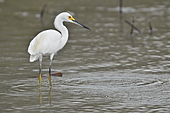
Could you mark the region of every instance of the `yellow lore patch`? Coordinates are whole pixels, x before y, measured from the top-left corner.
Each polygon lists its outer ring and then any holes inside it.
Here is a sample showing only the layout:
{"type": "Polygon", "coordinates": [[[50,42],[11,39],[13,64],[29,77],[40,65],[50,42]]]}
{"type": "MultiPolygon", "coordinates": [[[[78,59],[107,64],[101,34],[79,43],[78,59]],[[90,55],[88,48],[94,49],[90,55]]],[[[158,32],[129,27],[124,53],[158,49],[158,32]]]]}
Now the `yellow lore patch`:
{"type": "Polygon", "coordinates": [[[68,16],[68,19],[73,20],[75,20],[72,16],[68,16]]]}

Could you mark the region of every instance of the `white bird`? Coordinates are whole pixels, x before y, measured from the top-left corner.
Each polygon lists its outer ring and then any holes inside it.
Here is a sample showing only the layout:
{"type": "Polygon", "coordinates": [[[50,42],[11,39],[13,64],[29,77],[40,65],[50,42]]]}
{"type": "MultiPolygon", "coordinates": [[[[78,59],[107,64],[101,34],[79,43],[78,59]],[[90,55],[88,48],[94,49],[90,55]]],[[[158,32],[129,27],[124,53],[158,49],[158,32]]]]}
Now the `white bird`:
{"type": "Polygon", "coordinates": [[[41,69],[42,65],[42,61],[43,55],[50,55],[50,60],[49,73],[48,80],[51,86],[51,67],[53,58],[55,54],[65,46],[68,40],[69,35],[68,30],[63,24],[63,22],[70,22],[81,26],[85,28],[90,30],[91,29],[78,22],[68,13],[67,12],[63,12],[56,16],[54,21],[54,25],[57,30],[55,30],[51,29],[40,32],[30,43],[28,48],[28,52],[30,55],[30,62],[33,62],[39,59],[40,64],[39,71],[39,81],[41,85],[42,78],[41,69]],[[56,31],[59,30],[60,32],[56,31]]]}

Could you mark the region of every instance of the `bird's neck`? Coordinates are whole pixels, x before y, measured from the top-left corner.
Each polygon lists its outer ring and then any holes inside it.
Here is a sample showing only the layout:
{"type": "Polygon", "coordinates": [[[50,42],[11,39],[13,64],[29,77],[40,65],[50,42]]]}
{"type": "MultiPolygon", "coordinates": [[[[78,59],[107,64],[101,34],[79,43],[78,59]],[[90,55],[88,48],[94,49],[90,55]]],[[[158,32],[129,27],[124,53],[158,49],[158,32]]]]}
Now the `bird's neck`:
{"type": "Polygon", "coordinates": [[[61,32],[61,39],[60,46],[61,48],[59,49],[62,49],[68,40],[68,32],[67,28],[63,25],[63,21],[57,20],[58,19],[54,20],[57,22],[53,22],[56,24],[54,24],[55,28],[61,32]]]}

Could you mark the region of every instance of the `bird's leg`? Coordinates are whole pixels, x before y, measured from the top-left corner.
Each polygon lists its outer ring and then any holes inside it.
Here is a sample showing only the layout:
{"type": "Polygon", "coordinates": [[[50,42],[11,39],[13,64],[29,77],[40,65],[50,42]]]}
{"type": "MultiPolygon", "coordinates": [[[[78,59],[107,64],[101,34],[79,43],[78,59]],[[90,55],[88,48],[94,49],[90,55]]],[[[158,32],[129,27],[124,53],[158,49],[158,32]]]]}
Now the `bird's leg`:
{"type": "Polygon", "coordinates": [[[52,59],[50,62],[49,70],[48,81],[50,85],[51,86],[52,86],[51,81],[51,71],[52,59]]]}
{"type": "Polygon", "coordinates": [[[48,81],[50,85],[50,88],[52,86],[51,79],[51,72],[52,60],[54,56],[54,53],[50,55],[50,63],[49,70],[48,81]]]}
{"type": "Polygon", "coordinates": [[[42,90],[41,92],[42,79],[41,68],[42,70],[42,55],[40,55],[39,58],[39,63],[40,61],[39,68],[39,96],[40,106],[42,103],[42,90]]]}
{"type": "Polygon", "coordinates": [[[42,57],[39,58],[40,63],[39,70],[39,85],[41,88],[42,80],[42,76],[41,72],[42,66],[42,57]]]}

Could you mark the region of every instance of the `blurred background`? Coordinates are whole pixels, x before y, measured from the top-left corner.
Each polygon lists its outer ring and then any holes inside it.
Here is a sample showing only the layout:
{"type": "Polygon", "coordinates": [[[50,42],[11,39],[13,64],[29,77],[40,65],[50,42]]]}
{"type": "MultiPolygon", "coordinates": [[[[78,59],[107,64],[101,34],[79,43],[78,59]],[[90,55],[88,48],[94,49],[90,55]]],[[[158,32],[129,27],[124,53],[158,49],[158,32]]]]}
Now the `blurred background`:
{"type": "MultiPolygon", "coordinates": [[[[170,53],[170,4],[169,0],[93,0],[28,0],[0,0],[0,76],[0,100],[1,112],[27,112],[31,111],[38,112],[56,112],[57,109],[60,112],[78,112],[82,111],[87,112],[134,112],[138,111],[149,112],[156,111],[169,112],[169,93],[170,53]],[[76,20],[92,29],[91,32],[74,24],[65,23],[70,32],[69,40],[65,47],[54,57],[52,68],[52,72],[61,72],[65,75],[61,78],[57,77],[53,77],[53,91],[49,90],[47,80],[47,78],[44,78],[43,90],[38,90],[38,74],[39,62],[30,63],[27,48],[31,40],[40,32],[47,29],[54,29],[53,22],[56,15],[64,11],[70,12],[76,20]],[[39,94],[44,95],[43,100],[44,103],[39,104],[39,94]],[[53,101],[49,103],[48,97],[49,93],[53,101]],[[121,6],[120,1],[123,1],[121,6]]],[[[44,58],[43,63],[43,74],[48,73],[49,62],[49,58],[44,58]]]]}

